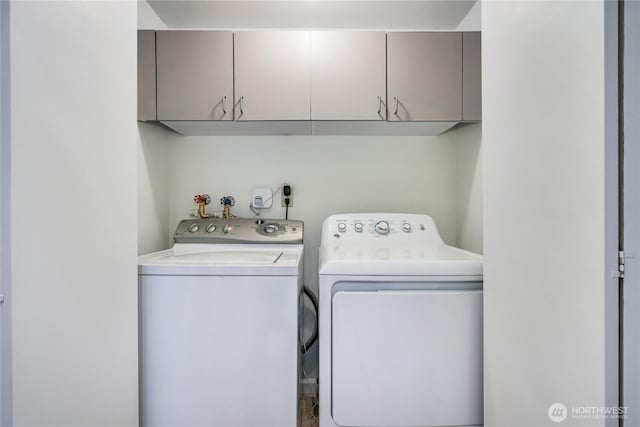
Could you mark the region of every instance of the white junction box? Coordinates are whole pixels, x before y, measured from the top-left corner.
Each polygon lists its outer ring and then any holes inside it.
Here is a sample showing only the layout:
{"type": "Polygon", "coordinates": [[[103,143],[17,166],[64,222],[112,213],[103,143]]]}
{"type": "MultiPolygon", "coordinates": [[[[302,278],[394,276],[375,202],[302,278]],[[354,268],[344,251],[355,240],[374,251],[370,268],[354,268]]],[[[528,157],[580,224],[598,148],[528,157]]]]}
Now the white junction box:
{"type": "Polygon", "coordinates": [[[264,209],[271,208],[273,201],[272,202],[273,195],[271,187],[255,187],[253,190],[252,201],[252,205],[256,208],[260,209],[264,209]]]}

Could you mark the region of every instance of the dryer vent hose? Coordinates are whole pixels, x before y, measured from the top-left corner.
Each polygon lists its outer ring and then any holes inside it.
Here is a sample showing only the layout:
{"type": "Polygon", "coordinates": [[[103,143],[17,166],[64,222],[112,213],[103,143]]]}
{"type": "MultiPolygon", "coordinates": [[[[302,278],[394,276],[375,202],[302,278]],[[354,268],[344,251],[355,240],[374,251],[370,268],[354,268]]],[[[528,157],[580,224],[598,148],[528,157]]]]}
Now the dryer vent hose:
{"type": "Polygon", "coordinates": [[[314,311],[315,319],[313,331],[312,335],[301,345],[301,350],[304,355],[313,345],[317,341],[318,337],[318,301],[314,293],[305,285],[303,287],[303,294],[311,301],[314,311]]]}

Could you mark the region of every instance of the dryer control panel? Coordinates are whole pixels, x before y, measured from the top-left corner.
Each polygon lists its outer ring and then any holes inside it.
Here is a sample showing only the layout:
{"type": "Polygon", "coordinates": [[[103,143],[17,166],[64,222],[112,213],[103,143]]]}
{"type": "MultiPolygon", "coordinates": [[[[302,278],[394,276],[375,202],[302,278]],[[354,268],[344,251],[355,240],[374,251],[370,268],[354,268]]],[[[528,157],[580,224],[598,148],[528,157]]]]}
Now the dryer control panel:
{"type": "Polygon", "coordinates": [[[338,241],[342,244],[360,244],[373,243],[380,239],[390,242],[395,242],[407,244],[426,244],[430,243],[441,244],[442,240],[431,216],[420,214],[374,213],[366,213],[364,214],[338,214],[328,217],[323,224],[322,235],[322,245],[338,241]]]}
{"type": "Polygon", "coordinates": [[[303,244],[303,222],[294,220],[251,219],[239,218],[224,219],[214,218],[199,219],[185,219],[180,222],[174,234],[174,242],[179,243],[238,243],[253,244],[266,243],[289,244],[303,244]]]}

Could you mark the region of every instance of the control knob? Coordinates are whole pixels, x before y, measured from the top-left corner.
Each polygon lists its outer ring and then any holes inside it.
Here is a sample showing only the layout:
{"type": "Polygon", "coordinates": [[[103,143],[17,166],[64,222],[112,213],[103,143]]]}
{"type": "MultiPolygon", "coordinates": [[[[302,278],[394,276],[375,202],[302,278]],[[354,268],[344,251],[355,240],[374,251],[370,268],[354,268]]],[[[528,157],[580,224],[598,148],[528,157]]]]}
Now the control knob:
{"type": "Polygon", "coordinates": [[[199,229],[199,225],[197,223],[192,223],[188,228],[188,230],[190,233],[194,233],[198,231],[199,229]]]}
{"type": "Polygon", "coordinates": [[[411,232],[412,228],[410,223],[403,223],[401,227],[404,232],[409,233],[411,232]]]}
{"type": "Polygon", "coordinates": [[[337,226],[339,232],[344,233],[347,229],[347,225],[344,223],[339,223],[337,226]]]}
{"type": "Polygon", "coordinates": [[[275,234],[278,228],[276,225],[272,224],[267,224],[269,225],[264,226],[263,231],[267,234],[275,234]]]}
{"type": "Polygon", "coordinates": [[[232,231],[233,231],[233,226],[228,224],[225,224],[222,229],[223,233],[226,234],[232,231]]]}
{"type": "Polygon", "coordinates": [[[390,229],[389,224],[388,222],[383,220],[384,221],[380,221],[375,224],[374,229],[378,234],[385,235],[389,233],[390,229]]]}
{"type": "Polygon", "coordinates": [[[208,233],[212,233],[216,231],[216,225],[212,223],[206,227],[206,232],[208,233]]]}
{"type": "Polygon", "coordinates": [[[363,224],[361,223],[355,223],[354,226],[355,231],[358,232],[362,232],[363,230],[363,224]]]}

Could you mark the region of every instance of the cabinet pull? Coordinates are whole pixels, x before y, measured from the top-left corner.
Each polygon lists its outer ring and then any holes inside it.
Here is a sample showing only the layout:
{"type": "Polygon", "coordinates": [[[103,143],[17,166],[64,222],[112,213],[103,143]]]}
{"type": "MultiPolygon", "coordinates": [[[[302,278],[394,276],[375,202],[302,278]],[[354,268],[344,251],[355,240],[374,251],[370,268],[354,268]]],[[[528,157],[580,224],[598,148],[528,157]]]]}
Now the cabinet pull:
{"type": "Polygon", "coordinates": [[[226,109],[225,108],[225,101],[227,97],[223,95],[221,103],[222,105],[223,115],[226,115],[227,113],[226,109]]]}
{"type": "Polygon", "coordinates": [[[399,102],[398,97],[394,97],[395,103],[395,108],[394,115],[398,116],[398,114],[399,102]]]}
{"type": "Polygon", "coordinates": [[[377,96],[377,97],[379,101],[379,108],[377,112],[378,115],[380,115],[382,108],[382,101],[380,96],[377,96]]]}
{"type": "Polygon", "coordinates": [[[239,108],[240,106],[240,112],[242,116],[244,114],[243,107],[243,101],[244,97],[242,95],[240,98],[239,108]]]}

